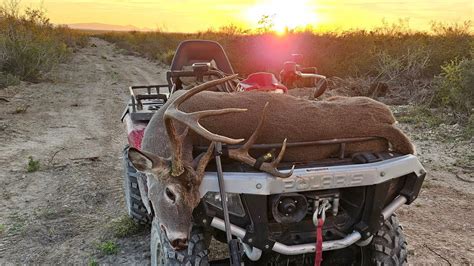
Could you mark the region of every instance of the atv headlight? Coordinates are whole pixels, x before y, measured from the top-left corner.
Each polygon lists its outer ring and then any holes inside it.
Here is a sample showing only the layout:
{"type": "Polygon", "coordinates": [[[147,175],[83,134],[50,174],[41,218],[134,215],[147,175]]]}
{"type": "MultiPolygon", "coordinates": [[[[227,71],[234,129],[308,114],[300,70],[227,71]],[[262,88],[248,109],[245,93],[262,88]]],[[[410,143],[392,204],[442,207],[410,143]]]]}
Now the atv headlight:
{"type": "MultiPolygon", "coordinates": [[[[245,215],[245,211],[239,195],[240,194],[232,193],[226,193],[227,195],[227,204],[229,212],[230,213],[237,216],[242,217],[246,216],[245,215]]],[[[222,202],[221,197],[219,192],[207,192],[204,197],[205,202],[221,210],[222,210],[222,202]]]]}

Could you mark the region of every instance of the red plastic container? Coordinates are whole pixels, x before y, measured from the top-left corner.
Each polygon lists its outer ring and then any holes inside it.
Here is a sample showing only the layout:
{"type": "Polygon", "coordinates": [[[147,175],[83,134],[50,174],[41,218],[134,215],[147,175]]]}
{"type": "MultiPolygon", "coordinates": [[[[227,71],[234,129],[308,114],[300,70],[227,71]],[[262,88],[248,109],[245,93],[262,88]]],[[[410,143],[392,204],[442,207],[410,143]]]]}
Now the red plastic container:
{"type": "Polygon", "coordinates": [[[288,90],[287,87],[280,83],[272,73],[263,72],[259,72],[250,75],[244,80],[239,83],[244,91],[259,91],[287,93],[288,90]]]}

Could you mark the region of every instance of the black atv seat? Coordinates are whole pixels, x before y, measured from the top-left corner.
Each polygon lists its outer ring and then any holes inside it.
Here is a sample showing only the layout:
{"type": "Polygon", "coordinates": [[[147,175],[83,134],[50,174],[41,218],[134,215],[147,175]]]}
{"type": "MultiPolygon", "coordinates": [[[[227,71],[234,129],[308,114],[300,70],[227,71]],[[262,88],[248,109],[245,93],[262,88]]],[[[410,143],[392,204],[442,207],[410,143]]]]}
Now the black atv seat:
{"type": "Polygon", "coordinates": [[[190,66],[194,63],[203,62],[210,62],[214,60],[219,70],[227,74],[233,74],[234,72],[232,67],[224,50],[220,44],[214,41],[202,40],[188,40],[180,43],[173,58],[171,66],[171,71],[176,71],[183,70],[183,67],[190,66]]]}

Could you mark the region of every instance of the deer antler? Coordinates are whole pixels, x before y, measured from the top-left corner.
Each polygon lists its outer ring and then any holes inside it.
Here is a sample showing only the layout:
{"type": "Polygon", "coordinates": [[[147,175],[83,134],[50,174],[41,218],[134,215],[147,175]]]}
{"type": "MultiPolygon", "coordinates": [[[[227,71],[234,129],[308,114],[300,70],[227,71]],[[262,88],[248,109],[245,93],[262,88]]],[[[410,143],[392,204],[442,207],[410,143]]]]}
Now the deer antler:
{"type": "Polygon", "coordinates": [[[184,171],[182,156],[183,143],[189,128],[190,128],[198,134],[212,141],[230,144],[236,144],[241,142],[245,139],[235,139],[219,135],[211,132],[204,128],[199,122],[200,119],[211,116],[247,111],[247,109],[233,108],[228,108],[217,110],[209,110],[186,113],[178,109],[182,103],[194,95],[209,88],[222,84],[237,77],[237,74],[219,79],[210,81],[199,85],[179,96],[173,101],[165,111],[164,116],[164,120],[169,139],[171,143],[173,160],[172,163],[172,176],[180,176],[184,171]],[[176,120],[186,125],[185,131],[179,135],[178,134],[172,120],[176,120]]]}
{"type": "MultiPolygon", "coordinates": [[[[249,151],[251,147],[257,139],[264,122],[266,114],[266,110],[269,103],[267,102],[263,109],[262,114],[256,129],[246,143],[242,147],[235,149],[229,149],[228,154],[229,158],[242,162],[252,166],[257,166],[257,160],[249,155],[249,151]]],[[[277,168],[278,165],[283,158],[284,154],[286,150],[286,145],[287,139],[285,138],[281,149],[276,159],[269,163],[264,161],[258,168],[260,170],[268,173],[272,175],[277,177],[286,178],[292,175],[295,167],[294,164],[290,171],[286,173],[280,172],[277,168]]]]}

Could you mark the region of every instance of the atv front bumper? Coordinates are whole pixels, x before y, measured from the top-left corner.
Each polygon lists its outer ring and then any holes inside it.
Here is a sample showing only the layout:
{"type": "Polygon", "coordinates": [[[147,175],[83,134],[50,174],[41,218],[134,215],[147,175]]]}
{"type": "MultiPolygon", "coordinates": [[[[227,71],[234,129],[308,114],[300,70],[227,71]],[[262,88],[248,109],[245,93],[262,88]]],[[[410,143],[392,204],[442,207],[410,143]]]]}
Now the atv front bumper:
{"type": "MultiPolygon", "coordinates": [[[[379,229],[381,225],[388,218],[399,208],[414,201],[418,195],[426,174],[425,170],[416,157],[412,155],[405,155],[377,162],[362,164],[296,169],[290,178],[276,178],[262,172],[224,172],[226,193],[234,193],[241,196],[246,206],[246,213],[250,223],[232,223],[231,228],[232,234],[242,240],[248,257],[256,256],[263,251],[272,251],[286,255],[296,255],[315,252],[315,242],[305,242],[298,244],[283,243],[270,237],[273,235],[269,226],[272,214],[268,215],[268,204],[266,198],[277,194],[300,193],[335,190],[340,190],[357,187],[362,187],[365,191],[365,200],[354,224],[344,237],[323,241],[323,250],[326,251],[344,248],[354,244],[362,245],[370,243],[371,238],[379,229]],[[398,184],[396,190],[391,190],[394,184],[398,184]]],[[[219,190],[216,173],[208,172],[205,176],[200,189],[202,197],[209,192],[218,192],[219,190]]],[[[204,225],[211,226],[224,232],[224,222],[218,213],[211,215],[207,212],[202,220],[204,225]]]]}
{"type": "MultiPolygon", "coordinates": [[[[343,238],[338,240],[324,241],[322,245],[323,251],[327,251],[345,248],[354,244],[364,245],[365,241],[361,241],[362,237],[361,232],[355,230],[343,238]]],[[[297,255],[315,252],[316,243],[312,243],[295,245],[286,245],[281,243],[275,242],[272,247],[272,251],[285,255],[297,255]]],[[[399,196],[382,211],[383,219],[385,220],[393,214],[400,207],[407,202],[406,196],[399,196]]],[[[245,239],[247,234],[246,230],[235,225],[231,225],[231,230],[232,234],[240,239],[245,239]]],[[[211,221],[211,226],[222,231],[225,231],[225,225],[222,219],[215,217],[211,221]]],[[[246,250],[246,253],[259,253],[259,249],[254,248],[246,250]]],[[[247,254],[249,258],[253,255],[247,254]]]]}
{"type": "MultiPolygon", "coordinates": [[[[415,174],[417,177],[425,174],[425,170],[415,155],[406,155],[395,158],[373,163],[311,168],[295,169],[293,175],[288,178],[276,178],[266,173],[260,172],[225,172],[225,189],[227,193],[249,194],[260,195],[268,195],[295,192],[299,192],[353,187],[377,185],[396,178],[410,174],[415,174]]],[[[212,172],[207,172],[204,177],[200,188],[201,198],[208,192],[219,192],[219,188],[216,173],[212,172]]],[[[415,199],[413,194],[409,200],[409,204],[415,199]]]]}

